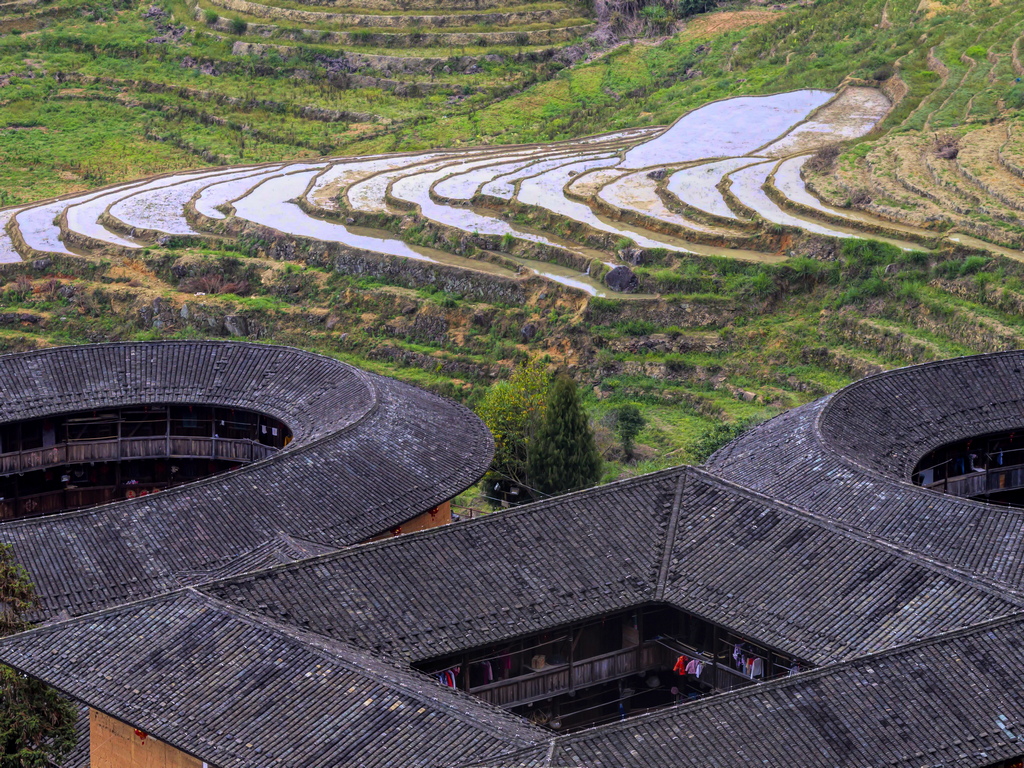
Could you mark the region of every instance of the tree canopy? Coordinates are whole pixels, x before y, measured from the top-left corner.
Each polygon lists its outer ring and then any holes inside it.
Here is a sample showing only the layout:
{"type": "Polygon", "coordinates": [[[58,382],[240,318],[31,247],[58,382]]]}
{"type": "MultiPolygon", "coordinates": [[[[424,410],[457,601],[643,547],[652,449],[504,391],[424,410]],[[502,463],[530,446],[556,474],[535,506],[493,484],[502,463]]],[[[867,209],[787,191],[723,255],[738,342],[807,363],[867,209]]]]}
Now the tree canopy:
{"type": "Polygon", "coordinates": [[[601,461],[587,415],[580,401],[575,382],[565,374],[557,377],[551,388],[544,413],[529,447],[528,473],[533,488],[546,495],[555,495],[589,487],[600,479],[601,461]]]}
{"type": "MultiPolygon", "coordinates": [[[[41,768],[58,763],[75,747],[78,711],[75,705],[48,686],[9,667],[0,665],[0,744],[3,748],[0,758],[0,768],[41,768]]],[[[0,544],[0,637],[28,629],[31,625],[24,616],[36,605],[35,590],[25,569],[16,563],[10,545],[0,544]]]]}
{"type": "Polygon", "coordinates": [[[545,408],[545,397],[550,385],[551,377],[541,363],[534,361],[516,368],[508,380],[491,385],[476,412],[491,431],[495,442],[495,453],[490,470],[484,477],[482,484],[488,498],[495,500],[505,499],[512,486],[529,486],[527,464],[529,446],[534,430],[545,408]]]}
{"type": "Polygon", "coordinates": [[[615,428],[620,438],[625,456],[627,460],[632,458],[636,438],[647,423],[637,405],[633,403],[627,403],[619,408],[616,413],[615,428]]]}

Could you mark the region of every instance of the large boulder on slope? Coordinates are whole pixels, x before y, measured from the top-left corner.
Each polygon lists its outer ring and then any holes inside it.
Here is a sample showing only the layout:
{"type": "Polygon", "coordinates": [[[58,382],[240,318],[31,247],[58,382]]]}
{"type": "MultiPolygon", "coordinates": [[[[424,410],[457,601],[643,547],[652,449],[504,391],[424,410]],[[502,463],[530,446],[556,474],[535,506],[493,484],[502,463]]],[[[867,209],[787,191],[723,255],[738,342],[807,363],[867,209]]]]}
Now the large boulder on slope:
{"type": "Polygon", "coordinates": [[[606,274],[604,280],[606,285],[613,291],[625,293],[631,293],[639,288],[639,280],[633,271],[629,268],[625,266],[616,266],[606,274]]]}

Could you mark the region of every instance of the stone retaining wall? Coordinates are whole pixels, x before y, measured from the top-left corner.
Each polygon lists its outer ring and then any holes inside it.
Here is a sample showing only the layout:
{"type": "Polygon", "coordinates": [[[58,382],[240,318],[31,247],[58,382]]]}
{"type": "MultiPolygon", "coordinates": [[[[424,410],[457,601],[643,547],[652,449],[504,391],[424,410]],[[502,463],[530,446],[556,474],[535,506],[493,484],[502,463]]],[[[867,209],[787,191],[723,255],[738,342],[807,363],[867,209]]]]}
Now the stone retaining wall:
{"type": "Polygon", "coordinates": [[[274,18],[300,22],[332,24],[349,27],[434,29],[483,25],[516,26],[541,23],[555,23],[571,17],[572,11],[568,9],[552,9],[532,11],[431,15],[402,15],[335,13],[282,8],[244,0],[211,0],[212,4],[230,10],[261,18],[274,18]]]}

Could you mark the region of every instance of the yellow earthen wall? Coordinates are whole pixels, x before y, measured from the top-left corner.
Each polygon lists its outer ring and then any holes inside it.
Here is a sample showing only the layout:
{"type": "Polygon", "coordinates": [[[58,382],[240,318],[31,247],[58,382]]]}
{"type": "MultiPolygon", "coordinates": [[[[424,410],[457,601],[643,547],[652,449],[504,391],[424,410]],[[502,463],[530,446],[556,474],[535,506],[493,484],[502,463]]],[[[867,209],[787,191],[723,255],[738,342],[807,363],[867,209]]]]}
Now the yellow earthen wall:
{"type": "Polygon", "coordinates": [[[90,768],[205,768],[206,764],[150,736],[142,740],[133,727],[98,711],[90,709],[90,768]]]}
{"type": "Polygon", "coordinates": [[[433,512],[426,512],[401,524],[401,526],[387,533],[373,537],[370,541],[376,541],[402,534],[437,527],[451,522],[451,510],[450,501],[441,503],[433,512]]]}

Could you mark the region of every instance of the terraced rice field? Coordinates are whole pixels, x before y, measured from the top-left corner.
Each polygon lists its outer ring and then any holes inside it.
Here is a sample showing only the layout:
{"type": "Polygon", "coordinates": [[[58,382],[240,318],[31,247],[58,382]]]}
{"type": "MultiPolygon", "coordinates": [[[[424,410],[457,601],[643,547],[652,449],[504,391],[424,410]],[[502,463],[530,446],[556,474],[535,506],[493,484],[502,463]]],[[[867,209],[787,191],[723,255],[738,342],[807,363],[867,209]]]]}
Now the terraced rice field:
{"type": "MultiPolygon", "coordinates": [[[[643,251],[722,256],[773,263],[787,258],[778,243],[780,232],[844,238],[878,234],[880,221],[828,206],[807,189],[800,171],[810,152],[830,143],[867,134],[888,111],[891,103],[875,89],[848,86],[837,93],[808,90],[719,101],[694,110],[667,128],[644,128],[546,145],[487,147],[244,166],[171,174],[5,211],[0,253],[4,259],[35,258],[54,253],[127,254],[176,237],[211,243],[246,236],[296,243],[299,251],[359,254],[365,257],[419,261],[511,279],[530,273],[593,295],[636,290],[629,266],[643,262],[643,251]],[[428,225],[444,235],[442,245],[417,243],[406,236],[411,229],[428,225]]],[[[891,241],[907,249],[918,247],[929,232],[909,229],[891,241]]]]}

